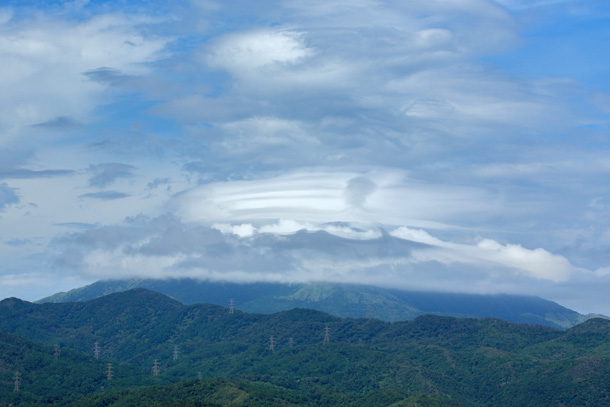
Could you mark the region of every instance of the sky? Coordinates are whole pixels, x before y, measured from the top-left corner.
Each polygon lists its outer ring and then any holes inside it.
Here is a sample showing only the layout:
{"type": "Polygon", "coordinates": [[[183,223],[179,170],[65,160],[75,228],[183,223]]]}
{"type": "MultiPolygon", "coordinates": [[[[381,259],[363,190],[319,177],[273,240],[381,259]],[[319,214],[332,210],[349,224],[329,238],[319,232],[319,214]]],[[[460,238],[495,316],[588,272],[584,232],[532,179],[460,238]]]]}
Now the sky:
{"type": "Polygon", "coordinates": [[[583,313],[610,313],[610,85],[610,3],[605,0],[276,0],[250,1],[0,0],[0,296],[34,300],[103,279],[192,277],[209,280],[295,282],[322,281],[369,284],[413,290],[537,295],[583,313]]]}

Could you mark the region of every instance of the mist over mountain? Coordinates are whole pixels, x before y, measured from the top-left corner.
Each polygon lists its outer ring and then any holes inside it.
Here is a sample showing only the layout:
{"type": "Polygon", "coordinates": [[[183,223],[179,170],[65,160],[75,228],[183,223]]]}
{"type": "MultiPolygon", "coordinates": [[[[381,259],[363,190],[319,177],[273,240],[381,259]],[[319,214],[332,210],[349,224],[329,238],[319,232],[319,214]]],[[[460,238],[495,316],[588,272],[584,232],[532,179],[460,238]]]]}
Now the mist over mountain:
{"type": "Polygon", "coordinates": [[[206,303],[229,307],[232,298],[235,308],[246,312],[271,313],[298,308],[310,308],[326,312],[336,316],[359,318],[370,317],[385,321],[408,320],[424,314],[482,318],[491,317],[517,323],[539,324],[557,328],[568,328],[584,321],[591,316],[585,316],[551,301],[532,296],[506,295],[483,295],[452,293],[407,291],[362,285],[326,283],[292,284],[266,283],[244,283],[214,282],[189,279],[169,279],[165,280],[143,279],[130,280],[99,281],[93,284],[42,299],[38,302],[60,302],[85,301],[109,294],[135,288],[145,288],[165,294],[185,304],[206,303]]]}

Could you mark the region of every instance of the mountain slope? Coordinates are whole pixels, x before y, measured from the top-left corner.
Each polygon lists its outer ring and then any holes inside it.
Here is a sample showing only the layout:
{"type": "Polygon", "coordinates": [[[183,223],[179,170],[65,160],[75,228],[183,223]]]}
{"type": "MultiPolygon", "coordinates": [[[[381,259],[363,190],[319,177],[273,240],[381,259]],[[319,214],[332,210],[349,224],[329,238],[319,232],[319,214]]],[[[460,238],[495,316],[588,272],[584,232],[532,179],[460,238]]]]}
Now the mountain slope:
{"type": "Polygon", "coordinates": [[[247,284],[202,281],[190,279],[169,280],[139,280],[99,281],[90,285],[42,299],[38,302],[61,302],[84,301],[133,288],[145,288],[163,293],[185,304],[206,303],[228,306],[230,298],[234,299],[236,308],[246,312],[271,313],[300,307],[320,310],[340,317],[371,317],[386,321],[409,320],[424,314],[482,318],[491,317],[518,323],[532,323],[565,329],[580,323],[589,317],[538,297],[511,295],[483,295],[405,291],[360,285],[321,283],[299,284],[255,283],[247,284]]]}
{"type": "Polygon", "coordinates": [[[108,368],[107,361],[98,360],[55,343],[58,347],[38,343],[8,333],[0,332],[0,406],[10,405],[45,406],[80,395],[99,393],[102,389],[110,390],[117,387],[138,386],[167,383],[167,379],[151,377],[148,372],[133,366],[115,363],[112,367],[113,378],[109,381],[107,376],[108,368]],[[15,376],[19,373],[19,391],[15,392],[15,376]]]}
{"type": "MultiPolygon", "coordinates": [[[[351,405],[346,400],[362,400],[380,390],[391,392],[394,388],[405,397],[392,400],[399,405],[408,405],[406,400],[413,395],[427,394],[462,405],[500,407],[519,405],[529,407],[555,404],[559,401],[567,405],[605,405],[610,398],[610,321],[594,319],[566,331],[535,325],[515,324],[495,319],[459,318],[429,315],[418,317],[411,321],[390,323],[372,319],[338,318],[315,310],[297,309],[269,315],[244,313],[209,304],[183,305],[161,294],[141,288],[108,295],[85,303],[35,304],[11,298],[0,302],[0,331],[16,330],[32,339],[90,353],[95,340],[103,348],[103,358],[114,363],[125,363],[150,372],[156,359],[162,379],[173,382],[188,380],[199,375],[203,378],[225,378],[272,385],[314,401],[308,405],[351,405]]],[[[122,393],[118,400],[129,396],[122,393]]]]}

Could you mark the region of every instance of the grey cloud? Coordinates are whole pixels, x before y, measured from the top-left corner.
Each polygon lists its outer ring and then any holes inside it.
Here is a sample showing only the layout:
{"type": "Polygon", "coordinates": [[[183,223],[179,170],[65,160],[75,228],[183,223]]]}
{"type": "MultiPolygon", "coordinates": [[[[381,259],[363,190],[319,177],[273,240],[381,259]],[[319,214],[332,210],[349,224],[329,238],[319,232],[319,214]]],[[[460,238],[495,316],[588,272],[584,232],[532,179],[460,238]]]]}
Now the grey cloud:
{"type": "Polygon", "coordinates": [[[57,223],[54,225],[58,226],[71,228],[84,230],[93,228],[97,226],[98,225],[90,223],[74,222],[67,222],[65,223],[57,223]]]}
{"type": "Polygon", "coordinates": [[[301,281],[320,280],[385,284],[392,280],[392,285],[424,289],[473,290],[476,282],[478,291],[491,290],[497,285],[522,282],[520,277],[510,273],[491,272],[471,265],[450,265],[434,260],[431,253],[429,260],[415,260],[412,252],[426,253],[434,248],[426,244],[396,238],[385,232],[378,238],[366,240],[354,240],[337,236],[323,231],[314,232],[302,231],[289,235],[262,233],[250,238],[242,239],[199,224],[185,223],[170,214],[156,218],[138,217],[129,219],[122,225],[101,227],[57,237],[51,245],[59,251],[54,265],[79,269],[84,274],[98,278],[109,278],[189,276],[236,281],[301,281]]]}
{"type": "MultiPolygon", "coordinates": [[[[223,270],[255,274],[264,276],[278,273],[293,276],[289,278],[307,278],[308,270],[302,270],[302,257],[306,256],[339,258],[352,257],[356,261],[372,257],[400,255],[404,256],[407,252],[408,243],[387,236],[383,238],[393,240],[392,244],[383,244],[383,248],[376,244],[359,242],[330,235],[323,232],[317,233],[301,232],[291,236],[280,236],[269,234],[262,234],[252,239],[241,240],[231,235],[222,234],[218,230],[198,224],[185,223],[170,214],[156,218],[137,217],[129,220],[121,226],[107,226],[61,236],[54,240],[53,246],[62,250],[58,258],[69,257],[57,263],[73,263],[75,252],[82,256],[82,267],[86,267],[87,253],[97,250],[112,252],[118,251],[122,257],[127,258],[140,256],[153,259],[167,256],[177,259],[172,268],[174,272],[203,269],[222,274],[223,270]],[[295,273],[303,273],[302,277],[296,277],[295,273]]],[[[123,270],[124,273],[146,274],[146,270],[123,270]]],[[[173,272],[168,268],[167,273],[173,272]]]]}
{"type": "Polygon", "coordinates": [[[162,185],[166,185],[171,183],[171,180],[168,178],[155,178],[155,179],[147,184],[147,187],[150,189],[155,189],[162,185]]]}
{"type": "Polygon", "coordinates": [[[100,191],[102,192],[88,193],[79,195],[80,198],[87,198],[103,200],[113,200],[125,198],[130,196],[129,194],[116,191],[100,191]]]}
{"type": "Polygon", "coordinates": [[[377,188],[376,184],[367,177],[355,177],[349,181],[346,188],[346,199],[349,205],[353,207],[359,208],[363,206],[366,201],[367,196],[371,194],[377,188]]]}
{"type": "Polygon", "coordinates": [[[131,241],[137,241],[138,237],[147,234],[139,228],[135,227],[119,226],[100,226],[102,227],[90,228],[80,232],[74,232],[57,236],[51,241],[51,245],[58,248],[76,248],[86,250],[102,249],[111,250],[116,247],[131,241]]]}
{"type": "Polygon", "coordinates": [[[71,247],[62,251],[62,253],[54,258],[51,264],[53,268],[64,269],[68,269],[79,270],[82,266],[84,256],[81,250],[77,248],[71,247]]]}
{"type": "Polygon", "coordinates": [[[47,178],[71,175],[75,173],[74,171],[65,169],[47,170],[35,170],[24,168],[33,157],[33,152],[21,150],[11,150],[5,149],[0,151],[0,179],[22,179],[47,178]]]}
{"type": "Polygon", "coordinates": [[[138,77],[134,76],[125,74],[118,70],[113,68],[105,67],[102,67],[95,69],[81,73],[90,80],[99,83],[114,86],[123,86],[134,81],[138,77]]]}
{"type": "Polygon", "coordinates": [[[210,170],[210,168],[206,166],[204,162],[198,161],[193,161],[183,164],[182,169],[182,170],[191,173],[203,174],[210,170]]]}
{"type": "Polygon", "coordinates": [[[101,163],[103,164],[91,165],[89,166],[88,171],[94,174],[89,180],[89,185],[102,188],[113,183],[118,179],[123,178],[129,178],[133,176],[134,167],[130,165],[119,163],[101,163]]]}
{"type": "Polygon", "coordinates": [[[69,130],[82,125],[77,121],[67,116],[59,116],[48,121],[35,124],[31,127],[39,128],[55,130],[69,130]]]}
{"type": "Polygon", "coordinates": [[[17,193],[16,194],[17,189],[9,187],[7,183],[0,183],[0,212],[5,208],[10,205],[15,204],[20,202],[20,198],[17,193]]]}
{"type": "Polygon", "coordinates": [[[32,243],[34,241],[31,239],[12,239],[4,241],[6,242],[3,243],[8,246],[19,247],[25,246],[32,243]]]}
{"type": "Polygon", "coordinates": [[[0,169],[0,179],[21,179],[44,178],[49,178],[53,177],[66,176],[75,174],[75,171],[71,170],[34,170],[23,168],[13,168],[11,169],[0,169]]]}

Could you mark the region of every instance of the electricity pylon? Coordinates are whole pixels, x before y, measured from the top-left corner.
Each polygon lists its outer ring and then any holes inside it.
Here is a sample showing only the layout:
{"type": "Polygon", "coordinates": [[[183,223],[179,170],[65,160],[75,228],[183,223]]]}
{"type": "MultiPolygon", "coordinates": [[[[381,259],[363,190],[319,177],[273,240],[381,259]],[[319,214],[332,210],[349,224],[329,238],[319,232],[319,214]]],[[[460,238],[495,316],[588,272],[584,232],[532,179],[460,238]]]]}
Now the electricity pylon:
{"type": "Polygon", "coordinates": [[[21,375],[20,372],[16,371],[14,377],[14,392],[19,392],[20,388],[21,379],[21,375]]]}

